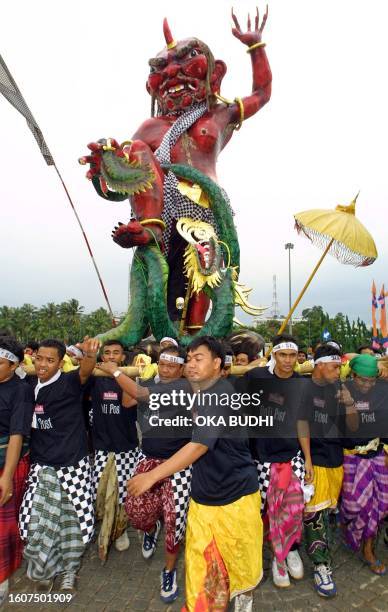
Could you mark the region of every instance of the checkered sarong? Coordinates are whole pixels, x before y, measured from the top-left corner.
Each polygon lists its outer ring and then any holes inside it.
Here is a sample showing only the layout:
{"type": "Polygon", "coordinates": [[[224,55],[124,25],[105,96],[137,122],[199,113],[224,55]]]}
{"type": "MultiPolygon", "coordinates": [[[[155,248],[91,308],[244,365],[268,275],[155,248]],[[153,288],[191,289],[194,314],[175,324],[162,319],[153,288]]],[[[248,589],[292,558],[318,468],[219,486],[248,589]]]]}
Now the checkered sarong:
{"type": "MultiPolygon", "coordinates": [[[[126,494],[126,483],[132,476],[139,459],[139,450],[136,446],[135,450],[126,451],[119,453],[114,453],[118,480],[119,500],[119,504],[123,504],[125,502],[126,494]]],[[[97,494],[98,485],[108,459],[109,451],[97,450],[95,452],[92,481],[93,481],[93,491],[92,489],[93,501],[95,502],[97,494]]]]}
{"type": "MultiPolygon", "coordinates": [[[[79,521],[83,541],[86,545],[93,537],[95,520],[92,493],[92,475],[89,458],[85,457],[79,463],[74,466],[60,468],[55,470],[60,483],[75,511],[79,521]]],[[[28,540],[28,525],[30,520],[33,501],[36,488],[39,481],[39,472],[44,466],[37,464],[32,464],[30,470],[27,482],[27,487],[20,510],[19,521],[20,536],[24,540],[28,540]]]]}
{"type": "MultiPolygon", "coordinates": [[[[265,504],[268,489],[270,480],[271,462],[266,462],[262,463],[255,460],[256,465],[258,474],[259,488],[262,502],[261,507],[262,511],[263,511],[265,504]]],[[[304,467],[304,460],[300,451],[299,451],[296,456],[291,459],[291,466],[296,476],[300,480],[302,487],[304,483],[305,470],[304,467]]]]}
{"type": "Polygon", "coordinates": [[[172,475],[171,479],[174,497],[176,516],[176,520],[175,543],[177,544],[183,537],[185,533],[188,508],[190,498],[192,469],[191,465],[183,470],[172,475]]]}

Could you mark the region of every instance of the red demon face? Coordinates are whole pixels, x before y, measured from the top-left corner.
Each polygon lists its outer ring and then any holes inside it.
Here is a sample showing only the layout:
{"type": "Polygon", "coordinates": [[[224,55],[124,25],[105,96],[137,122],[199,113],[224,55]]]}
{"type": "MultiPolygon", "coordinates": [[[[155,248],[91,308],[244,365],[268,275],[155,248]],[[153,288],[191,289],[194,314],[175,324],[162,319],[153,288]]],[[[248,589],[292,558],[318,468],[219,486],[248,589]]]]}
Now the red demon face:
{"type": "Polygon", "coordinates": [[[179,113],[191,106],[206,100],[212,94],[219,92],[221,81],[226,71],[225,63],[219,60],[215,61],[208,47],[198,39],[193,38],[175,42],[171,34],[167,21],[164,20],[163,29],[167,47],[154,58],[149,60],[150,72],[147,82],[147,89],[151,96],[157,101],[159,112],[163,114],[174,113],[179,113]]]}
{"type": "Polygon", "coordinates": [[[208,59],[205,54],[200,41],[193,39],[188,39],[177,43],[173,49],[161,51],[156,58],[149,59],[150,71],[147,83],[147,88],[150,94],[157,99],[158,104],[163,114],[182,111],[194,104],[206,100],[206,83],[208,68],[208,59]]]}

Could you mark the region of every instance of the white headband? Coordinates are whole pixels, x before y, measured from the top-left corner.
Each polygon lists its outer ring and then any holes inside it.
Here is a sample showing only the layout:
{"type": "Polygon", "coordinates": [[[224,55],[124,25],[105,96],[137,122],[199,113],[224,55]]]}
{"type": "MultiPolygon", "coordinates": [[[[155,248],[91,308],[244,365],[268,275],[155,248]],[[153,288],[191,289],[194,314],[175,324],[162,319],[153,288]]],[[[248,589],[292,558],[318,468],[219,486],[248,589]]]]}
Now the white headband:
{"type": "Polygon", "coordinates": [[[175,355],[173,355],[166,353],[162,353],[160,356],[159,360],[162,360],[182,365],[184,364],[184,359],[175,355]]]}
{"type": "Polygon", "coordinates": [[[176,340],[170,337],[163,337],[160,342],[160,344],[167,341],[174,345],[174,346],[178,347],[178,344],[176,340]]]}
{"type": "Polygon", "coordinates": [[[329,346],[331,346],[336,349],[340,351],[341,351],[341,347],[336,342],[332,341],[328,341],[326,344],[329,346]]]}
{"type": "Polygon", "coordinates": [[[76,359],[82,359],[83,355],[83,352],[77,347],[73,345],[71,345],[66,347],[66,350],[72,354],[76,359]]]}
{"type": "Polygon", "coordinates": [[[282,350],[293,350],[298,351],[298,346],[293,342],[281,342],[273,347],[272,350],[273,353],[282,350]]]}
{"type": "Polygon", "coordinates": [[[226,354],[225,359],[224,363],[226,367],[227,366],[232,365],[233,361],[233,357],[231,355],[227,355],[226,354]]]}
{"type": "Polygon", "coordinates": [[[3,348],[0,348],[0,358],[3,358],[15,363],[17,363],[19,362],[19,358],[11,352],[3,348]]]}
{"type": "Polygon", "coordinates": [[[276,361],[273,354],[281,350],[293,350],[297,352],[298,352],[298,346],[293,342],[281,342],[273,347],[272,349],[270,361],[268,362],[267,367],[270,373],[273,374],[276,365],[276,361]]]}
{"type": "Polygon", "coordinates": [[[314,360],[314,365],[318,364],[319,363],[328,363],[333,362],[342,364],[341,357],[337,355],[330,355],[328,356],[324,356],[314,360]]]}

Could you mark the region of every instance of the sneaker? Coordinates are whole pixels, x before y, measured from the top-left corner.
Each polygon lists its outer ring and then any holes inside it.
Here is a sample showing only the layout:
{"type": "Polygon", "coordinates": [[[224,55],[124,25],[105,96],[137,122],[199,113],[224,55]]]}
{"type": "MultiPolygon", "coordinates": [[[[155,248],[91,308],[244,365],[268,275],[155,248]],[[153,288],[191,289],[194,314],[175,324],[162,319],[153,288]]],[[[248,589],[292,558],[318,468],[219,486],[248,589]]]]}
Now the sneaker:
{"type": "Polygon", "coordinates": [[[155,551],[158,537],[161,527],[160,521],[156,521],[155,529],[153,533],[149,535],[146,531],[144,534],[142,548],[142,554],[145,559],[151,558],[155,551]]]}
{"type": "Polygon", "coordinates": [[[299,554],[298,550],[290,550],[286,558],[286,562],[288,571],[291,577],[296,580],[301,580],[304,575],[304,569],[302,560],[299,554]]]}
{"type": "Polygon", "coordinates": [[[285,588],[290,586],[290,582],[286,562],[278,563],[274,557],[272,564],[272,569],[273,581],[275,585],[280,588],[285,588]]]}
{"type": "Polygon", "coordinates": [[[169,571],[164,569],[161,574],[161,584],[160,597],[164,603],[170,603],[174,601],[178,597],[179,591],[177,583],[177,573],[176,569],[169,571]]]}
{"type": "Polygon", "coordinates": [[[63,572],[61,575],[61,580],[59,590],[62,591],[74,592],[76,589],[76,579],[77,577],[75,572],[67,571],[68,572],[63,572]]]}
{"type": "Polygon", "coordinates": [[[0,591],[0,608],[8,602],[8,598],[9,592],[8,590],[2,590],[4,591],[0,591]]]}
{"type": "Polygon", "coordinates": [[[35,593],[45,594],[49,594],[52,591],[54,583],[54,579],[49,579],[45,580],[41,580],[36,582],[35,589],[35,593]]]}
{"type": "Polygon", "coordinates": [[[0,584],[0,607],[7,602],[8,597],[9,593],[9,583],[8,579],[6,579],[1,583],[0,584]]]}
{"type": "Polygon", "coordinates": [[[334,597],[337,593],[337,589],[332,577],[332,572],[330,568],[325,564],[319,564],[314,566],[314,585],[317,592],[320,596],[325,597],[334,597]]]}
{"type": "Polygon", "coordinates": [[[253,608],[253,595],[241,594],[236,596],[235,601],[234,608],[234,612],[252,612],[253,608]]]}
{"type": "Polygon", "coordinates": [[[121,552],[126,550],[129,548],[130,544],[128,536],[127,531],[123,531],[125,532],[119,537],[115,540],[115,549],[121,552]]]}

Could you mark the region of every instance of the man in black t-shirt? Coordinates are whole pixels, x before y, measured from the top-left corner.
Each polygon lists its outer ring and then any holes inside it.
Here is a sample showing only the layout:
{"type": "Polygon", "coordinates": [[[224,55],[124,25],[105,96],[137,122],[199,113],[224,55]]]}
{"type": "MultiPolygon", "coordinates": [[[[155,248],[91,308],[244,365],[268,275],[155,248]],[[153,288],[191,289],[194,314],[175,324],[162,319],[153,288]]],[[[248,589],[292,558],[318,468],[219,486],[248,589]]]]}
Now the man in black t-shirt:
{"type": "Polygon", "coordinates": [[[248,439],[241,427],[233,425],[237,416],[236,405],[239,398],[227,380],[221,379],[221,370],[224,365],[224,352],[220,341],[208,336],[196,338],[189,346],[185,375],[191,385],[190,403],[194,427],[191,441],[163,463],[146,474],[138,474],[128,482],[128,492],[137,498],[163,479],[192,464],[191,498],[187,523],[185,563],[186,579],[186,608],[191,612],[196,606],[206,609],[215,601],[226,609],[229,600],[237,596],[239,606],[245,605],[245,609],[252,609],[251,592],[262,578],[262,523],[260,513],[260,495],[258,489],[257,472],[250,453],[248,439]]]}
{"type": "Polygon", "coordinates": [[[51,592],[56,575],[61,575],[60,590],[71,591],[75,589],[75,581],[84,547],[90,540],[94,531],[94,512],[92,500],[92,485],[82,401],[84,387],[95,366],[99,340],[86,338],[78,346],[84,353],[80,368],[65,374],[60,371],[67,348],[61,341],[49,339],[41,342],[35,360],[36,377],[31,378],[35,396],[35,407],[32,421],[31,440],[31,466],[27,488],[20,511],[20,528],[23,539],[28,540],[23,554],[27,560],[27,576],[37,582],[36,588],[37,592],[51,592]]]}
{"type": "MultiPolygon", "coordinates": [[[[142,382],[141,387],[124,375],[120,375],[117,380],[122,387],[138,404],[138,421],[142,435],[141,451],[135,474],[142,474],[148,472],[167,460],[191,440],[191,423],[187,428],[173,427],[165,427],[161,428],[153,426],[153,422],[160,418],[172,420],[186,411],[181,401],[177,407],[173,399],[179,397],[180,392],[188,393],[190,384],[182,377],[186,353],[182,348],[171,345],[161,350],[158,363],[158,384],[151,380],[142,382]],[[155,402],[161,397],[160,408],[155,410],[155,402]]],[[[178,597],[177,574],[175,567],[181,541],[184,536],[187,510],[190,491],[191,469],[188,467],[170,476],[139,497],[127,496],[125,506],[130,523],[135,528],[144,532],[142,548],[143,557],[148,560],[154,553],[163,518],[165,532],[165,567],[161,574],[161,598],[166,603],[170,603],[178,597]]],[[[115,373],[112,363],[98,365],[106,372],[115,373]]]]}
{"type": "Polygon", "coordinates": [[[306,506],[304,521],[307,552],[314,565],[314,585],[319,596],[332,597],[336,595],[336,586],[332,578],[331,559],[329,548],[329,511],[337,507],[343,479],[343,453],[342,440],[345,423],[350,427],[357,426],[357,418],[352,397],[346,387],[340,388],[339,382],[341,359],[339,351],[332,346],[322,345],[317,350],[314,357],[314,368],[311,379],[306,381],[298,425],[300,437],[303,441],[306,471],[312,472],[313,477],[314,495],[306,506]]]}
{"type": "MultiPolygon", "coordinates": [[[[251,370],[238,381],[236,388],[249,393],[251,397],[258,393],[260,397],[260,405],[257,410],[259,415],[272,418],[274,436],[250,438],[251,452],[257,466],[265,522],[268,526],[268,536],[273,552],[272,572],[274,584],[282,588],[290,586],[289,575],[298,580],[302,579],[304,574],[303,565],[298,550],[303,531],[304,493],[304,464],[297,436],[297,421],[302,390],[303,380],[294,370],[298,354],[298,347],[295,339],[288,334],[276,335],[272,340],[271,360],[266,367],[258,367],[251,370]],[[286,520],[291,516],[290,509],[292,505],[292,520],[286,520]]],[[[305,480],[308,484],[310,474],[305,480]]]]}
{"type": "Polygon", "coordinates": [[[98,538],[98,553],[101,561],[105,561],[108,553],[109,545],[114,541],[116,550],[123,551],[129,548],[129,540],[127,532],[127,519],[124,506],[126,495],[126,482],[132,475],[138,459],[138,441],[136,425],[136,403],[121,389],[118,368],[123,365],[125,358],[124,346],[118,340],[108,340],[100,349],[101,364],[108,364],[113,372],[118,373],[108,376],[93,376],[90,380],[91,409],[90,414],[92,440],[94,452],[93,478],[94,496],[96,507],[96,519],[102,521],[98,538]]]}
{"type": "Polygon", "coordinates": [[[0,337],[0,344],[0,607],[7,601],[9,577],[21,566],[23,545],[19,536],[18,521],[19,510],[29,469],[28,438],[30,433],[34,402],[32,390],[26,382],[21,380],[15,372],[24,358],[23,347],[13,337],[0,337]]]}
{"type": "Polygon", "coordinates": [[[346,385],[355,403],[359,421],[357,431],[347,431],[344,441],[344,477],[341,501],[341,523],[345,539],[349,547],[356,552],[360,552],[373,573],[380,575],[387,574],[386,565],[375,556],[376,537],[384,519],[388,514],[388,384],[384,379],[378,380],[379,372],[376,357],[365,353],[356,356],[349,362],[353,377],[346,385]]]}

